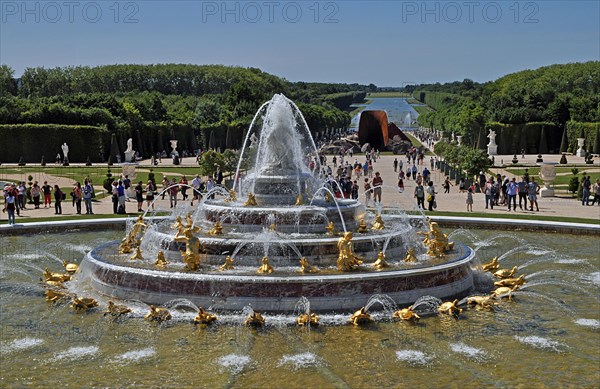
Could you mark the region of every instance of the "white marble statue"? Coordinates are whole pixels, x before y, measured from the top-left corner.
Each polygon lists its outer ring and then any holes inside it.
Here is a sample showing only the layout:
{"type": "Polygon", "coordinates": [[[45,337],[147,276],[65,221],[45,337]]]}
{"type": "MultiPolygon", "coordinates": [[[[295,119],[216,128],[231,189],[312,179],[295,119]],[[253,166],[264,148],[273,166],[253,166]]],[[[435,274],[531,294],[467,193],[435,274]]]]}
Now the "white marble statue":
{"type": "Polygon", "coordinates": [[[68,158],[69,148],[66,142],[61,146],[63,152],[64,158],[62,159],[67,160],[68,158]]]}
{"type": "Polygon", "coordinates": [[[495,139],[496,137],[496,132],[491,129],[489,129],[489,133],[487,137],[488,137],[490,141],[488,145],[496,145],[495,139]]]}
{"type": "Polygon", "coordinates": [[[131,152],[133,151],[132,146],[132,138],[129,138],[127,141],[127,148],[125,152],[128,153],[126,152],[131,152]]]}
{"type": "Polygon", "coordinates": [[[125,162],[129,163],[134,162],[135,162],[135,152],[132,147],[132,138],[129,138],[127,141],[127,148],[124,153],[125,157],[125,162]]]}

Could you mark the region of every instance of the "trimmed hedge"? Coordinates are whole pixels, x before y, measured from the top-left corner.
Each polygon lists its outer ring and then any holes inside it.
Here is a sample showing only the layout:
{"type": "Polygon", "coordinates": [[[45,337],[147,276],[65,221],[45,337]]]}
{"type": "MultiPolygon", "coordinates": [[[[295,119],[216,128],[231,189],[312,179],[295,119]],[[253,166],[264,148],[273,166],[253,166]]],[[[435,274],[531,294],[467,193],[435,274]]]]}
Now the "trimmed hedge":
{"type": "Polygon", "coordinates": [[[25,163],[39,163],[43,155],[52,156],[48,159],[53,161],[55,156],[60,153],[63,158],[61,146],[65,142],[69,147],[68,157],[70,162],[85,162],[89,156],[94,162],[101,162],[104,155],[104,146],[109,138],[108,131],[104,127],[81,125],[37,124],[0,124],[0,139],[2,139],[2,162],[17,162],[22,155],[25,163]]]}
{"type": "MultiPolygon", "coordinates": [[[[577,143],[577,138],[579,138],[582,132],[585,139],[585,148],[588,152],[592,152],[596,142],[596,137],[598,133],[598,129],[600,128],[600,123],[587,123],[583,122],[569,121],[567,124],[567,132],[568,142],[571,149],[574,154],[578,148],[577,143]]],[[[597,153],[599,151],[593,151],[597,153]]]]}
{"type": "Polygon", "coordinates": [[[562,129],[554,123],[548,122],[537,122],[517,124],[508,124],[493,122],[486,124],[486,137],[490,128],[496,132],[496,142],[498,145],[498,154],[519,154],[523,148],[527,154],[537,154],[541,152],[555,153],[559,153],[562,133],[562,129]],[[542,127],[544,130],[544,139],[542,139],[542,127]]]}

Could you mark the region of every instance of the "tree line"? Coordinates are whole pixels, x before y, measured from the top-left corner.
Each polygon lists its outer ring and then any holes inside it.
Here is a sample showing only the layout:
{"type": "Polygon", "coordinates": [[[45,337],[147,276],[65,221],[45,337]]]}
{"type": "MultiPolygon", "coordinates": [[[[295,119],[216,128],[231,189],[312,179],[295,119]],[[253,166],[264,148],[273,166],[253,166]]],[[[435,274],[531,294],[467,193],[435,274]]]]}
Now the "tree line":
{"type": "MultiPolygon", "coordinates": [[[[453,132],[457,135],[463,135],[463,141],[475,147],[484,148],[486,143],[487,128],[494,127],[501,132],[505,131],[503,144],[498,144],[508,152],[520,152],[523,145],[528,153],[543,150],[550,152],[566,151],[576,144],[575,132],[585,138],[589,151],[594,148],[600,122],[600,61],[590,61],[582,63],[558,64],[509,74],[487,83],[477,83],[469,79],[445,84],[418,85],[413,92],[413,97],[430,106],[436,111],[420,115],[418,119],[421,126],[443,131],[447,135],[453,132]],[[561,140],[563,133],[569,137],[563,148],[561,140]]],[[[593,152],[600,153],[600,149],[593,152]]]]}
{"type": "MultiPolygon", "coordinates": [[[[354,84],[290,82],[284,79],[264,72],[259,69],[216,65],[161,64],[157,65],[112,65],[92,67],[83,66],[50,68],[27,68],[19,79],[14,78],[14,71],[7,65],[0,66],[0,125],[11,125],[10,130],[17,131],[22,126],[34,124],[35,132],[43,133],[43,125],[53,125],[52,130],[55,135],[64,133],[65,142],[69,141],[69,126],[78,126],[73,135],[82,134],[81,129],[98,128],[101,145],[88,153],[92,161],[103,161],[109,157],[112,137],[105,134],[115,134],[118,148],[123,152],[127,138],[132,138],[135,148],[144,158],[162,150],[170,151],[169,139],[179,139],[179,150],[192,150],[209,148],[234,149],[241,147],[243,136],[258,108],[276,93],[284,93],[299,105],[313,134],[332,128],[342,128],[349,125],[351,118],[347,112],[350,104],[363,100],[369,86],[354,84]]],[[[29,146],[40,149],[35,151],[14,150],[3,156],[3,160],[16,162],[25,153],[29,159],[45,155],[53,155],[58,151],[45,149],[43,144],[29,146]]]]}

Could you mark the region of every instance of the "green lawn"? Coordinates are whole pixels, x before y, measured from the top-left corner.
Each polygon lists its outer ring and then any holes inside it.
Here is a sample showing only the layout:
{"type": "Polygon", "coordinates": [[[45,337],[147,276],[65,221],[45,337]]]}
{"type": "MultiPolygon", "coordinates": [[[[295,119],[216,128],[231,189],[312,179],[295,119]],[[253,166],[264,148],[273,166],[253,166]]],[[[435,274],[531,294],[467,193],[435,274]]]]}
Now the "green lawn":
{"type": "Polygon", "coordinates": [[[428,106],[413,106],[413,109],[419,113],[419,115],[425,114],[431,112],[433,112],[433,109],[428,106]]]}
{"type": "MultiPolygon", "coordinates": [[[[569,184],[570,180],[573,176],[571,172],[572,167],[556,167],[556,171],[557,175],[553,183],[558,186],[565,186],[569,184]],[[565,173],[569,173],[566,175],[561,175],[565,173]]],[[[541,182],[541,178],[539,177],[540,169],[539,167],[532,167],[528,168],[524,167],[514,168],[508,167],[504,169],[519,177],[524,174],[526,169],[532,177],[533,176],[541,182]]],[[[580,170],[577,175],[579,177],[579,181],[581,182],[584,174],[584,172],[591,177],[592,183],[596,181],[595,180],[600,178],[600,173],[596,172],[590,173],[586,171],[586,167],[589,171],[590,167],[591,166],[584,165],[576,167],[580,170]]]]}
{"type": "Polygon", "coordinates": [[[404,92],[372,92],[374,93],[369,93],[367,94],[367,98],[409,98],[412,96],[408,93],[404,92]]]}

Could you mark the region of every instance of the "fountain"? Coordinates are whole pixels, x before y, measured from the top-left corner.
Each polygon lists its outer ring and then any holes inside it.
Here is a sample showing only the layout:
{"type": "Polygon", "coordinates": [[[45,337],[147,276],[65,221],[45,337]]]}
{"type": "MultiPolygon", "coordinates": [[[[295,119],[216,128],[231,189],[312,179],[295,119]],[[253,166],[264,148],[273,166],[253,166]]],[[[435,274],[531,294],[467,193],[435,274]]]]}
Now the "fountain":
{"type": "Polygon", "coordinates": [[[315,160],[319,171],[317,150],[303,116],[294,103],[282,95],[276,95],[259,109],[246,136],[236,174],[235,187],[222,196],[208,196],[183,220],[180,215],[174,225],[172,219],[154,223],[150,228],[140,217],[122,242],[109,242],[91,251],[82,263],[80,277],[102,293],[123,300],[138,300],[158,306],[176,298],[184,298],[199,306],[208,306],[217,311],[239,310],[249,304],[258,311],[291,312],[299,298],[305,297],[311,301],[311,309],[316,312],[347,311],[362,308],[373,294],[386,294],[398,304],[410,304],[424,294],[440,298],[461,297],[474,287],[470,264],[474,252],[467,246],[450,242],[435,224],[417,220],[412,222],[428,228],[424,244],[419,241],[409,218],[394,218],[378,213],[369,227],[364,219],[372,220],[359,201],[347,199],[336,199],[329,188],[309,169],[310,160],[315,160]],[[250,170],[240,179],[243,161],[250,161],[250,170]],[[156,263],[156,254],[162,250],[162,256],[156,263]]]}

